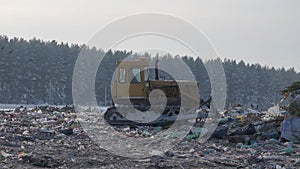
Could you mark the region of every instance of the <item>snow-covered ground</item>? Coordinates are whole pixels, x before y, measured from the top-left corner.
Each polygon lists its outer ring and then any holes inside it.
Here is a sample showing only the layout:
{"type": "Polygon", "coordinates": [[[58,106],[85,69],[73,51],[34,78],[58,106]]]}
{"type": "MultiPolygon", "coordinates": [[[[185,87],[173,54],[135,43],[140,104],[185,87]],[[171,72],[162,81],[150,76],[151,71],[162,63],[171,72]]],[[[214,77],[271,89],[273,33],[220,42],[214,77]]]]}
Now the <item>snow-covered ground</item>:
{"type": "MultiPolygon", "coordinates": [[[[21,106],[26,107],[28,109],[35,108],[36,106],[40,107],[38,106],[46,106],[62,108],[66,106],[66,105],[57,105],[41,104],[38,105],[34,104],[6,104],[0,103],[0,110],[11,110],[21,106]]],[[[103,106],[95,107],[84,106],[86,107],[81,107],[81,109],[76,109],[79,110],[85,111],[90,110],[99,110],[96,112],[100,111],[98,112],[105,112],[108,107],[106,106],[107,107],[103,106]]],[[[69,106],[70,106],[72,105],[67,105],[69,106]]]]}
{"type": "Polygon", "coordinates": [[[0,102],[0,110],[3,109],[14,109],[21,106],[29,108],[33,108],[37,105],[23,104],[1,104],[0,102]]]}
{"type": "Polygon", "coordinates": [[[21,106],[28,108],[33,108],[37,106],[48,106],[61,108],[67,106],[65,105],[56,105],[40,104],[39,105],[33,104],[6,104],[0,103],[0,110],[7,109],[14,109],[21,106]]]}

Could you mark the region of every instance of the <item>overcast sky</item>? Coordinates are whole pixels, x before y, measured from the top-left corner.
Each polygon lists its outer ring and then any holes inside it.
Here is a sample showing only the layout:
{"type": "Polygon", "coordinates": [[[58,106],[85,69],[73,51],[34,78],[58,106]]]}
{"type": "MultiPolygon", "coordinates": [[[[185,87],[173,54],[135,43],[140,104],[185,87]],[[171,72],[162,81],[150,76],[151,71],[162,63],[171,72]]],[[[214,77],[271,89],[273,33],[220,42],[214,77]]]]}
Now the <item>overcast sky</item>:
{"type": "Polygon", "coordinates": [[[139,13],[150,12],[155,12],[168,14],[179,17],[193,24],[203,31],[215,46],[221,58],[227,58],[240,60],[242,59],[246,62],[279,67],[295,67],[299,72],[300,66],[300,0],[262,0],[208,0],[204,1],[198,0],[168,0],[125,0],[105,0],[24,0],[0,0],[0,17],[1,21],[0,34],[10,37],[21,37],[28,39],[35,37],[45,40],[54,40],[73,43],[85,43],[98,31],[104,26],[122,17],[139,13]]]}

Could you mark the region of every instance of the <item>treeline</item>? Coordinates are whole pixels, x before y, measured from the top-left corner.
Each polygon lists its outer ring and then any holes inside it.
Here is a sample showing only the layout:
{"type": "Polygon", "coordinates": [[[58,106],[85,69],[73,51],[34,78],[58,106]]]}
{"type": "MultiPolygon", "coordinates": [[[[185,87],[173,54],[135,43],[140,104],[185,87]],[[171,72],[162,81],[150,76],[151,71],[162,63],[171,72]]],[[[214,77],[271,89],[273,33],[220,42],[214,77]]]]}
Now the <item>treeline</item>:
{"type": "MultiPolygon", "coordinates": [[[[108,100],[110,100],[110,85],[112,77],[116,67],[116,61],[121,60],[130,56],[137,57],[137,54],[125,51],[111,51],[105,52],[95,48],[90,48],[84,45],[61,43],[54,41],[42,41],[38,39],[32,39],[28,41],[21,38],[16,38],[10,39],[5,36],[0,36],[0,103],[29,104],[72,104],[72,79],[75,62],[81,50],[89,55],[95,55],[104,56],[104,59],[98,71],[96,78],[96,94],[99,104],[104,104],[105,92],[108,100]]],[[[276,69],[272,67],[262,66],[258,64],[247,64],[242,61],[229,60],[225,59],[223,65],[226,74],[227,84],[227,106],[237,104],[258,106],[261,108],[265,108],[280,100],[280,91],[293,82],[300,80],[300,74],[293,69],[276,69]]],[[[189,66],[195,77],[200,83],[200,96],[205,99],[209,97],[210,93],[210,82],[204,65],[208,62],[212,62],[212,60],[208,61],[203,61],[199,58],[195,59],[191,57],[185,56],[180,58],[189,66]]],[[[163,59],[171,59],[170,55],[161,57],[163,59]]],[[[150,55],[146,53],[142,56],[150,59],[150,55]]]]}

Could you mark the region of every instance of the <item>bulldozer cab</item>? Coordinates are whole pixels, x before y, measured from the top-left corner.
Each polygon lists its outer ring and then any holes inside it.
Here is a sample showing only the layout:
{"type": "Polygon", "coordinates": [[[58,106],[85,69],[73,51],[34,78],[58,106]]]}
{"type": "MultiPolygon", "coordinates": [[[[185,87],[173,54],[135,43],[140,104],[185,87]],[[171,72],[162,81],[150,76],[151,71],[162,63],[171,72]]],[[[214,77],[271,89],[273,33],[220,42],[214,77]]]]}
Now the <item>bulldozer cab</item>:
{"type": "Polygon", "coordinates": [[[148,80],[149,74],[148,70],[149,62],[148,60],[142,58],[142,59],[131,61],[133,60],[117,61],[117,77],[114,81],[114,83],[112,86],[112,96],[114,101],[122,102],[122,100],[135,99],[144,99],[147,97],[147,93],[146,86],[148,80]]]}

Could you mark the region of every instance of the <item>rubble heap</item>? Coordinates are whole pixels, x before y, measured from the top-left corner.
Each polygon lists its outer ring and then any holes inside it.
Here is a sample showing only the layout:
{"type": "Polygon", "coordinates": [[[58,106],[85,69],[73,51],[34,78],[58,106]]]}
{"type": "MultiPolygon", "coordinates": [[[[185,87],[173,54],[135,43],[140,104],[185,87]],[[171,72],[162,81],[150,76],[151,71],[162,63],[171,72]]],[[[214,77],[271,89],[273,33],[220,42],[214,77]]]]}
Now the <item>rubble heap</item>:
{"type": "MultiPolygon", "coordinates": [[[[76,120],[76,114],[72,107],[59,108],[51,107],[41,107],[33,109],[19,108],[13,110],[0,110],[0,168],[248,168],[300,168],[300,144],[293,142],[289,142],[280,140],[281,136],[280,130],[281,124],[284,119],[284,115],[277,115],[252,109],[245,109],[237,108],[231,109],[224,113],[217,129],[208,141],[204,143],[199,143],[197,139],[203,130],[200,124],[196,124],[187,136],[178,144],[168,151],[159,153],[148,158],[138,159],[127,158],[118,156],[98,147],[98,145],[94,144],[76,120]]],[[[114,127],[120,134],[126,137],[137,137],[141,138],[154,137],[156,133],[164,130],[164,127],[136,126],[137,127],[119,126],[114,127]]]]}

